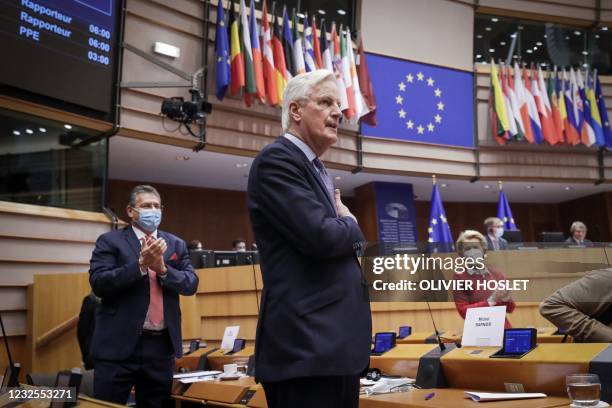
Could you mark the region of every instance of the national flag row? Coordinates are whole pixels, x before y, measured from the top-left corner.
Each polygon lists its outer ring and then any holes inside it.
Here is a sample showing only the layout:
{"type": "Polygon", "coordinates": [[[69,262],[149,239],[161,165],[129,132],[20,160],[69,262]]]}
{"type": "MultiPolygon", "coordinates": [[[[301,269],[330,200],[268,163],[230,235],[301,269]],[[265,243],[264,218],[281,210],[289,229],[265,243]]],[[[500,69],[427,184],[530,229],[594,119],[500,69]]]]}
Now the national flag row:
{"type": "Polygon", "coordinates": [[[287,9],[283,6],[282,19],[282,30],[273,6],[271,16],[267,13],[267,0],[263,0],[261,28],[255,15],[254,1],[251,0],[248,16],[244,0],[240,0],[238,14],[235,10],[234,0],[230,0],[228,7],[228,18],[226,22],[223,0],[218,0],[217,12],[215,47],[216,69],[216,97],[222,101],[227,92],[233,96],[242,93],[246,105],[251,106],[256,99],[272,106],[281,106],[284,90],[288,82],[293,76],[318,69],[326,69],[334,73],[340,93],[341,110],[346,118],[355,123],[360,119],[372,126],[376,126],[376,101],[365,58],[362,39],[359,45],[357,58],[354,53],[350,29],[340,26],[338,30],[332,22],[330,43],[323,19],[319,35],[314,15],[309,25],[308,15],[303,17],[303,32],[298,32],[298,19],[294,9],[290,26],[287,9]]]}
{"type": "Polygon", "coordinates": [[[520,68],[516,62],[512,70],[501,63],[499,68],[492,60],[491,67],[491,91],[489,101],[489,107],[493,137],[502,145],[513,140],[526,140],[530,143],[535,144],[546,142],[552,145],[564,144],[569,145],[603,146],[612,147],[612,132],[597,72],[583,71],[570,68],[569,73],[564,69],[560,71],[556,67],[545,76],[540,67],[536,69],[520,68]]]}

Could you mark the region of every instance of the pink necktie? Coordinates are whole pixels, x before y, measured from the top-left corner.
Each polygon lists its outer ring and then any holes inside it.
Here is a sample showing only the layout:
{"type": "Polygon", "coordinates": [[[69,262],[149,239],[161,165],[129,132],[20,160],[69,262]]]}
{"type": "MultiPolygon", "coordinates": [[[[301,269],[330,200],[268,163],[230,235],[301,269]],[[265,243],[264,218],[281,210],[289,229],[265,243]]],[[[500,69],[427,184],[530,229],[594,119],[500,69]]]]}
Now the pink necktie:
{"type": "MultiPolygon", "coordinates": [[[[163,293],[160,285],[158,281],[156,272],[149,268],[148,267],[148,272],[150,291],[150,300],[148,310],[148,315],[150,323],[155,326],[159,325],[163,319],[163,293]]],[[[149,242],[153,239],[147,235],[146,241],[149,242]]]]}
{"type": "Polygon", "coordinates": [[[148,310],[149,318],[150,322],[155,326],[159,325],[163,319],[163,293],[160,285],[158,281],[156,272],[149,268],[148,272],[150,287],[150,301],[148,310]]]}

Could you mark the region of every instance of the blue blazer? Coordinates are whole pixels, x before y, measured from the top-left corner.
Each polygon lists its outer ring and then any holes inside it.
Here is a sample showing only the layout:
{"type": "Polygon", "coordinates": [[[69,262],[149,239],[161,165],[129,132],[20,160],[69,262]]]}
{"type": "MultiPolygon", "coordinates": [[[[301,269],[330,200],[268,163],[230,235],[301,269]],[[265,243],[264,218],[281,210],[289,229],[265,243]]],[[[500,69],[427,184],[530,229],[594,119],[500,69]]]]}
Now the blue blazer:
{"type": "Polygon", "coordinates": [[[256,336],[255,371],[257,381],[269,382],[309,376],[350,375],[360,373],[369,364],[371,341],[371,317],[367,286],[355,253],[365,240],[356,222],[349,217],[337,217],[331,200],[319,175],[301,150],[285,137],[279,137],[275,142],[265,147],[253,161],[248,182],[248,204],[251,221],[260,255],[262,275],[264,284],[256,336]]]}
{"type": "MultiPolygon", "coordinates": [[[[149,304],[149,283],[148,276],[143,276],[139,268],[138,261],[140,250],[140,244],[131,226],[120,230],[112,231],[99,236],[90,263],[90,284],[94,293],[102,300],[96,311],[96,322],[91,351],[95,359],[124,360],[131,355],[139,341],[149,304]]],[[[181,314],[179,304],[179,295],[189,296],[197,293],[198,279],[191,264],[185,242],[172,234],[158,230],[158,236],[166,240],[168,248],[163,257],[167,267],[167,278],[159,279],[163,292],[164,320],[172,340],[175,356],[179,358],[182,354],[181,325],[181,314]]]]}

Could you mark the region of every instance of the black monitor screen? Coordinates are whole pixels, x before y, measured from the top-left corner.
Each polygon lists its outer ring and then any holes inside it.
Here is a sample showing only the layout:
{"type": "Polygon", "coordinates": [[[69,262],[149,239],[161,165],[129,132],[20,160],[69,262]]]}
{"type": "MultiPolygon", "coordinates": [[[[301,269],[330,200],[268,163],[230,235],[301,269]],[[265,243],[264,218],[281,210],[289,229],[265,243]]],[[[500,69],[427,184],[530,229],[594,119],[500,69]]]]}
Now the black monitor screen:
{"type": "Polygon", "coordinates": [[[550,242],[554,243],[555,242],[559,243],[565,241],[565,237],[563,233],[561,232],[542,232],[541,234],[541,238],[542,242],[550,242]]]}
{"type": "Polygon", "coordinates": [[[191,250],[189,253],[191,261],[193,268],[197,269],[204,268],[211,268],[215,266],[214,259],[214,251],[210,250],[191,250]]]}
{"type": "Polygon", "coordinates": [[[509,242],[513,242],[518,243],[523,242],[522,235],[520,230],[505,230],[503,236],[503,238],[507,240],[509,242]]]}
{"type": "Polygon", "coordinates": [[[391,349],[395,344],[395,333],[389,332],[383,333],[376,333],[375,340],[374,353],[383,353],[391,349]]]}
{"type": "Polygon", "coordinates": [[[6,56],[6,62],[0,65],[0,83],[15,88],[107,113],[111,110],[116,60],[120,6],[121,0],[0,0],[0,55],[6,56]]]}
{"type": "Polygon", "coordinates": [[[218,267],[237,266],[237,256],[235,251],[215,251],[214,255],[215,257],[215,266],[218,267]]]}
{"type": "Polygon", "coordinates": [[[507,329],[504,334],[504,354],[523,354],[532,349],[535,345],[536,329],[507,329]]]}
{"type": "Polygon", "coordinates": [[[246,342],[246,340],[244,339],[237,338],[236,340],[235,338],[234,345],[232,351],[232,353],[236,353],[244,349],[246,342]]]}

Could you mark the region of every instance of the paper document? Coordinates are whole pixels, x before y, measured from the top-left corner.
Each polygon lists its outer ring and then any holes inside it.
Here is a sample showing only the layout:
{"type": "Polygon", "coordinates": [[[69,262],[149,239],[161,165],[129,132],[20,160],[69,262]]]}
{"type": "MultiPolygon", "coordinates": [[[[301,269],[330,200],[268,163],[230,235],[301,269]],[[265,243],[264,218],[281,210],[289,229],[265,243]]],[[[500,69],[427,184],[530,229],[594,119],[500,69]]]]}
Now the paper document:
{"type": "Polygon", "coordinates": [[[223,373],[220,371],[192,371],[194,372],[180,373],[174,374],[173,377],[175,379],[181,379],[195,377],[199,377],[212,376],[217,375],[223,373]]]}
{"type": "Polygon", "coordinates": [[[548,396],[543,393],[495,393],[477,392],[465,391],[466,396],[473,400],[477,402],[497,401],[508,400],[523,399],[540,398],[544,398],[548,396]]]}

